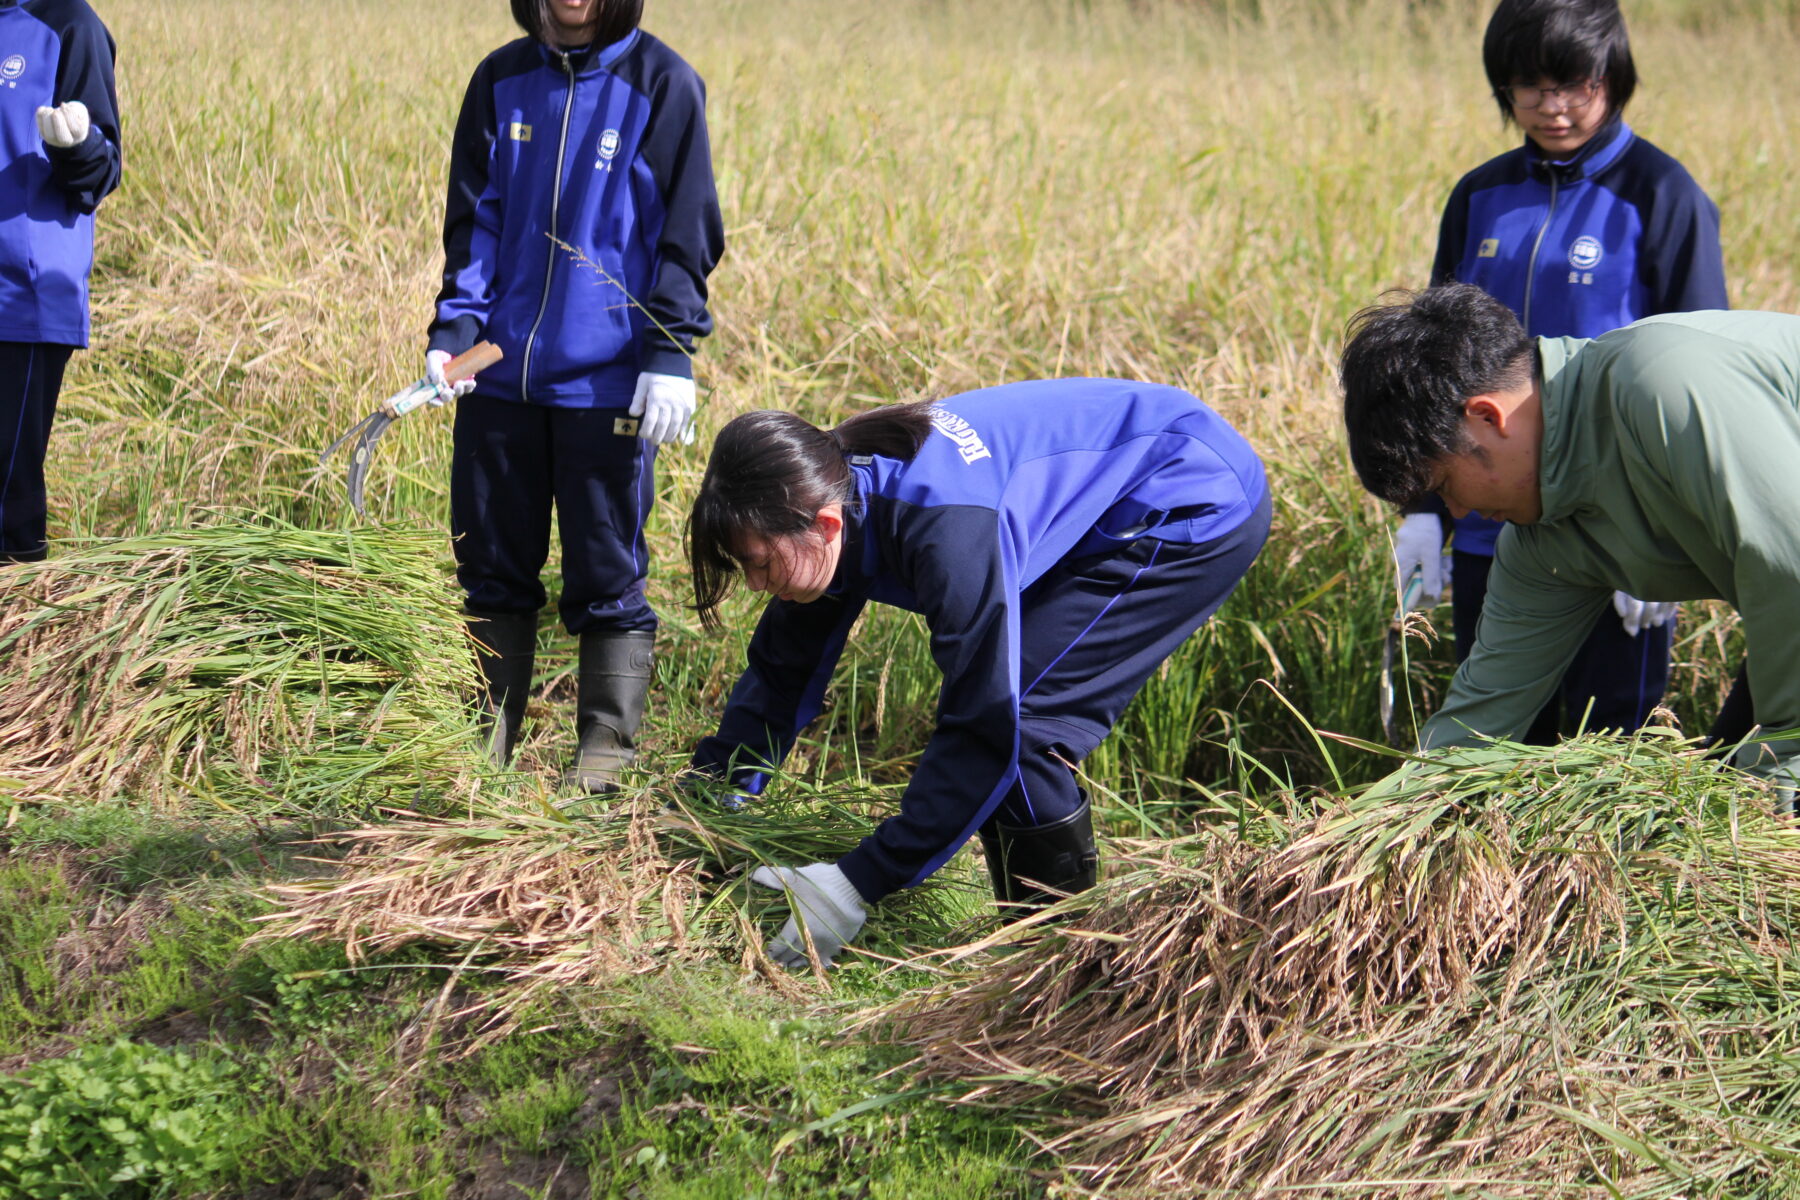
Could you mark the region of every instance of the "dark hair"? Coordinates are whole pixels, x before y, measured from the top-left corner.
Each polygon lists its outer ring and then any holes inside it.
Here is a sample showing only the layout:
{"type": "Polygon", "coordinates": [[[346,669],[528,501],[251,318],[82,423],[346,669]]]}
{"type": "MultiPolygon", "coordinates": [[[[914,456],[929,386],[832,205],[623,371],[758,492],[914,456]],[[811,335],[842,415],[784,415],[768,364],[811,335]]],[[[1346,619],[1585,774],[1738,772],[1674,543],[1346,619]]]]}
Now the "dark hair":
{"type": "Polygon", "coordinates": [[[1485,71],[1505,121],[1515,117],[1506,89],[1516,80],[1535,81],[1541,77],[1564,83],[1585,79],[1604,80],[1610,116],[1622,113],[1635,91],[1637,76],[1624,20],[1616,0],[1501,0],[1488,25],[1482,46],[1485,71]]]}
{"type": "Polygon", "coordinates": [[[746,532],[769,538],[799,534],[810,528],[819,511],[831,503],[849,504],[854,498],[847,455],[877,455],[909,462],[931,432],[931,400],[887,406],[855,415],[829,432],[790,412],[771,410],[754,411],[732,419],[717,435],[687,523],[686,538],[698,614],[706,628],[717,628],[716,612],[740,572],[741,539],[746,532]]]}
{"type": "Polygon", "coordinates": [[[1431,470],[1443,457],[1465,451],[1471,444],[1463,423],[1465,401],[1475,396],[1528,385],[1535,371],[1534,345],[1510,310],[1476,286],[1451,283],[1414,293],[1389,293],[1389,302],[1362,310],[1351,319],[1340,364],[1340,381],[1344,394],[1344,418],[1353,465],[1365,489],[1391,503],[1408,506],[1428,489],[1431,470]]]}
{"type": "MultiPolygon", "coordinates": [[[[643,0],[600,0],[595,10],[594,29],[591,45],[603,46],[621,40],[638,27],[642,17],[643,0]]],[[[551,0],[511,0],[511,12],[516,23],[532,38],[553,45],[556,41],[556,31],[560,28],[551,13],[551,0]]]]}

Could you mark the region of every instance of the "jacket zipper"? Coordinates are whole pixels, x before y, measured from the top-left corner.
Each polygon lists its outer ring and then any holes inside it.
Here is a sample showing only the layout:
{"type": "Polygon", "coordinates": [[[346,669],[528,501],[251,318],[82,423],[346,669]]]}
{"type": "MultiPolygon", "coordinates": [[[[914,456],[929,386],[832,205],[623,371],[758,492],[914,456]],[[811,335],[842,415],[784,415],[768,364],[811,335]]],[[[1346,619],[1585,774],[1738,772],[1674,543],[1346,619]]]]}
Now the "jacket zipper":
{"type": "Polygon", "coordinates": [[[538,313],[527,336],[521,374],[521,400],[529,402],[529,383],[531,364],[538,332],[547,310],[558,247],[555,240],[560,236],[559,220],[560,201],[564,172],[567,138],[572,111],[576,83],[576,79],[571,57],[565,53],[560,55],[565,73],[568,77],[568,91],[562,120],[552,197],[550,245],[547,255],[546,276],[538,313]]]}
{"type": "Polygon", "coordinates": [[[1528,336],[1531,336],[1531,312],[1532,294],[1535,282],[1536,266],[1542,242],[1554,217],[1558,193],[1559,181],[1557,172],[1552,168],[1549,172],[1550,180],[1550,197],[1546,216],[1538,231],[1529,259],[1522,311],[1522,325],[1528,336]]]}

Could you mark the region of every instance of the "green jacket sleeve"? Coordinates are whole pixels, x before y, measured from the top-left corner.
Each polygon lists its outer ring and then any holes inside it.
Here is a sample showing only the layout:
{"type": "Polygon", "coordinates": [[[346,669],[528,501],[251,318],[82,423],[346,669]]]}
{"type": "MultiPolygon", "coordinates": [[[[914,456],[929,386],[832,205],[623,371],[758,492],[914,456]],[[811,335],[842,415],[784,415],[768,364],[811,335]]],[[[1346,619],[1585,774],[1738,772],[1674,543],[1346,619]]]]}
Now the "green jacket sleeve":
{"type": "Polygon", "coordinates": [[[1477,736],[1516,737],[1523,734],[1547,701],[1612,592],[1602,581],[1573,579],[1565,567],[1551,565],[1556,556],[1544,553],[1544,535],[1510,526],[1501,533],[1477,632],[1476,644],[1454,677],[1445,703],[1426,724],[1421,739],[1425,749],[1468,742],[1477,736]]]}

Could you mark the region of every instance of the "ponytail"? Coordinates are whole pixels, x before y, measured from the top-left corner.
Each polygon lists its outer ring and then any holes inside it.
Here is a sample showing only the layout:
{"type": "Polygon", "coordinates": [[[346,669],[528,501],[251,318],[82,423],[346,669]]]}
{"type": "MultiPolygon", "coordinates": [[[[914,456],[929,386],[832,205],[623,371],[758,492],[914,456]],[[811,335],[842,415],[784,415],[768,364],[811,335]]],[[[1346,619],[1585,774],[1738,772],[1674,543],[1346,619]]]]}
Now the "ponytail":
{"type": "Polygon", "coordinates": [[[930,401],[886,406],[859,414],[826,431],[789,412],[770,410],[750,412],[733,419],[718,433],[687,523],[686,538],[695,595],[695,606],[706,629],[717,628],[717,609],[729,593],[740,570],[741,539],[748,533],[767,539],[800,534],[811,528],[818,513],[830,503],[850,505],[855,499],[847,456],[876,455],[910,462],[931,430],[930,401]]]}
{"type": "Polygon", "coordinates": [[[851,417],[829,432],[847,455],[877,455],[909,462],[923,445],[931,430],[931,411],[934,401],[917,401],[872,409],[851,417]]]}

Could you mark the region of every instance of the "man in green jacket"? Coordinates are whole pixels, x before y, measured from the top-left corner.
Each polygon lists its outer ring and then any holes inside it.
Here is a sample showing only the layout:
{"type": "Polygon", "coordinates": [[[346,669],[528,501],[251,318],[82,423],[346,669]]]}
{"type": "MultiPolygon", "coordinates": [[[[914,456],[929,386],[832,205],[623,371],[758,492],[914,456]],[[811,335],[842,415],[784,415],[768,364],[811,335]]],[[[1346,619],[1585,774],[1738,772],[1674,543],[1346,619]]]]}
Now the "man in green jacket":
{"type": "MultiPolygon", "coordinates": [[[[1514,737],[1526,730],[1614,589],[1655,602],[1715,598],[1733,603],[1744,621],[1753,709],[1766,730],[1800,731],[1800,317],[1756,312],[1698,312],[1651,317],[1596,338],[1527,338],[1510,311],[1474,286],[1449,284],[1354,317],[1340,370],[1352,460],[1366,489],[1396,505],[1435,491],[1455,514],[1473,511],[1505,520],[1475,647],[1422,736],[1426,749],[1487,736],[1514,737]]],[[[1737,763],[1790,788],[1800,776],[1800,732],[1743,748],[1737,763]]]]}

